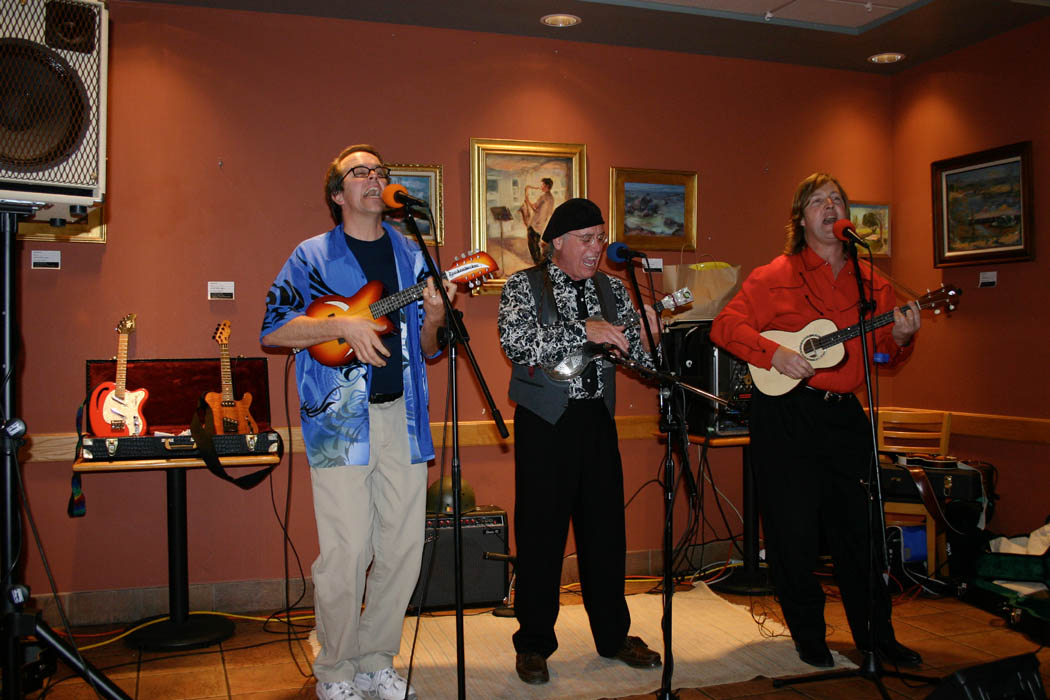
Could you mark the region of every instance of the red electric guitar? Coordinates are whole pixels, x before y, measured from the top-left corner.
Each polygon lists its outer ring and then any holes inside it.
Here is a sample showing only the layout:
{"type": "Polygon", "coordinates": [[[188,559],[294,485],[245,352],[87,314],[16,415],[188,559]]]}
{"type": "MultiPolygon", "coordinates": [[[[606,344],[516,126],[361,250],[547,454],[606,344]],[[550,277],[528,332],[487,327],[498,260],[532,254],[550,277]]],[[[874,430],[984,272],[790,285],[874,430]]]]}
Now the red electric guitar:
{"type": "Polygon", "coordinates": [[[124,317],[115,328],[118,334],[118,350],[116,362],[116,382],[102,382],[92,392],[88,407],[89,426],[93,435],[101,437],[140,436],[145,434],[147,427],[142,411],[142,407],[148,396],[148,391],[144,389],[126,391],[126,372],[129,335],[134,332],[136,315],[132,313],[124,317]]]}
{"type": "Polygon", "coordinates": [[[253,396],[246,392],[240,400],[234,400],[233,384],[229,350],[230,321],[224,319],[215,329],[213,337],[220,349],[221,377],[221,393],[209,392],[205,394],[204,399],[209,408],[214,434],[251,434],[258,433],[258,425],[250,414],[249,409],[253,396]]]}
{"type": "MultiPolygon", "coordinates": [[[[385,334],[394,330],[394,326],[385,315],[422,298],[425,285],[424,281],[381,299],[383,288],[379,281],[371,281],[350,298],[334,295],[327,295],[314,300],[305,311],[306,315],[316,319],[337,316],[358,317],[373,321],[384,326],[378,333],[385,334]]],[[[472,252],[457,258],[454,266],[443,274],[444,279],[458,283],[479,284],[484,278],[497,270],[497,265],[491,256],[484,252],[472,252]]],[[[341,338],[317,344],[308,348],[310,355],[320,363],[333,367],[345,365],[354,360],[354,350],[341,338]]]]}

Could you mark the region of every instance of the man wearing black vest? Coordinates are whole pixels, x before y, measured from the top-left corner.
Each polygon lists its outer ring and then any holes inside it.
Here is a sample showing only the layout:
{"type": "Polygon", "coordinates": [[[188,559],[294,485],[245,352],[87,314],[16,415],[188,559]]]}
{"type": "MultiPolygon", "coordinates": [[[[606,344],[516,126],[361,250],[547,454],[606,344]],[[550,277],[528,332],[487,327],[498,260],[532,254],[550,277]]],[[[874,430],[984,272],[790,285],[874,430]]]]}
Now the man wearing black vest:
{"type": "MultiPolygon", "coordinates": [[[[585,342],[607,343],[634,360],[652,366],[633,305],[622,282],[597,271],[607,239],[601,210],[591,201],[577,197],[561,204],[552,214],[542,237],[551,247],[551,260],[509,276],[501,295],[498,320],[502,348],[513,364],[509,395],[515,403],[515,499],[516,579],[515,609],[520,628],[514,635],[517,675],[528,684],[549,681],[546,659],[558,648],[554,627],[558,613],[562,563],[570,520],[573,524],[583,599],[598,654],[642,669],[661,666],[660,656],[637,637],[629,636],[630,618],[624,594],[626,544],[622,469],[614,419],[615,365],[602,359],[591,362],[583,373],[567,381],[555,381],[544,372],[570,354],[580,351],[585,342]]],[[[654,334],[658,329],[655,312],[645,306],[654,334]]]]}

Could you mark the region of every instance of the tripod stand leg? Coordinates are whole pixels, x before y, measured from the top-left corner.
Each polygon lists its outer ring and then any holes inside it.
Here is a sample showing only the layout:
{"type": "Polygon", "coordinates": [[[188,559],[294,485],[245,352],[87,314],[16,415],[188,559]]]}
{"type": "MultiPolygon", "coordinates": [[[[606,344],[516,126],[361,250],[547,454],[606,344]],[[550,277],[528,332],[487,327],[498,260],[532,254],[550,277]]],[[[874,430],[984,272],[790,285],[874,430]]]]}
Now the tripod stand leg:
{"type": "Polygon", "coordinates": [[[47,644],[50,648],[54,649],[63,662],[80,675],[99,694],[109,700],[132,700],[129,696],[96,668],[82,658],[75,648],[71,647],[66,641],[56,635],[54,631],[37,615],[34,632],[36,637],[47,644]]]}

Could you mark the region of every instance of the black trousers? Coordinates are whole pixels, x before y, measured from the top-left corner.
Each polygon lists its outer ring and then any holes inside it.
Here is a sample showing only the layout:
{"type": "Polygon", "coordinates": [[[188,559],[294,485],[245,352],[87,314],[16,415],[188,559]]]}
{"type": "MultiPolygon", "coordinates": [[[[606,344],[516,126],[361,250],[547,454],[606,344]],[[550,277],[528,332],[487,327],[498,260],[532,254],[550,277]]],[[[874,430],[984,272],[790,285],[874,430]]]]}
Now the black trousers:
{"type": "Polygon", "coordinates": [[[534,652],[548,658],[558,647],[554,628],[558,613],[562,564],[570,520],[573,525],[583,600],[598,655],[614,657],[626,638],[631,622],[624,594],[626,544],[622,469],[615,424],[602,399],[573,401],[555,426],[520,405],[515,410],[515,498],[516,585],[514,605],[519,628],[512,638],[517,652],[534,652]]]}
{"type": "Polygon", "coordinates": [[[781,397],[768,397],[756,391],[750,413],[751,447],[767,553],[776,592],[793,639],[807,641],[825,639],[824,592],[814,572],[820,555],[821,534],[828,544],[849,625],[858,649],[870,649],[868,624],[870,601],[874,599],[874,619],[880,641],[893,639],[889,597],[878,568],[870,566],[870,552],[880,557],[880,546],[871,537],[868,514],[874,511],[863,483],[869,480],[872,456],[870,423],[853,395],[834,402],[825,401],[823,394],[801,387],[781,397]]]}

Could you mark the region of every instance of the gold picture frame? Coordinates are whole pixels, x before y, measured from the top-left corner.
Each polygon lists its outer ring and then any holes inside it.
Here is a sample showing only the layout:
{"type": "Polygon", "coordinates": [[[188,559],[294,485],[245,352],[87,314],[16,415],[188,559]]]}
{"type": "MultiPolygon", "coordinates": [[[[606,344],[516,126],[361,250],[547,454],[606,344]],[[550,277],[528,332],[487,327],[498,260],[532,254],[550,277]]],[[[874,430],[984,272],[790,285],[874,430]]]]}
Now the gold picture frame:
{"type": "Polygon", "coordinates": [[[475,294],[499,294],[509,275],[536,264],[542,254],[540,245],[534,240],[530,247],[527,221],[531,215],[526,199],[538,195],[528,195],[532,191],[541,192],[541,181],[548,179],[552,183],[549,187],[555,206],[571,198],[586,196],[586,144],[497,139],[471,138],[470,144],[471,220],[471,248],[488,252],[499,267],[499,277],[485,282],[474,290],[475,294]]]}
{"type": "Polygon", "coordinates": [[[67,242],[106,243],[106,228],[104,212],[104,204],[89,210],[87,218],[79,222],[67,222],[64,226],[58,227],[52,226],[48,221],[32,220],[20,221],[18,225],[17,240],[56,242],[67,242]]]}
{"type": "Polygon", "coordinates": [[[871,253],[874,257],[891,257],[891,205],[871,202],[858,202],[850,201],[850,218],[859,237],[869,244],[871,253]]]}
{"type": "Polygon", "coordinates": [[[697,201],[698,177],[696,172],[685,171],[612,167],[610,174],[610,207],[609,236],[611,241],[621,241],[631,248],[646,250],[696,251],[697,201]]]}
{"type": "MultiPolygon", "coordinates": [[[[417,225],[424,240],[429,246],[443,246],[445,239],[443,207],[443,169],[441,165],[429,164],[394,164],[386,164],[390,169],[389,183],[403,185],[411,195],[429,202],[433,221],[433,230],[429,221],[422,217],[416,217],[417,225]]],[[[404,222],[402,209],[389,211],[385,220],[411,239],[414,239],[404,222]]]]}

